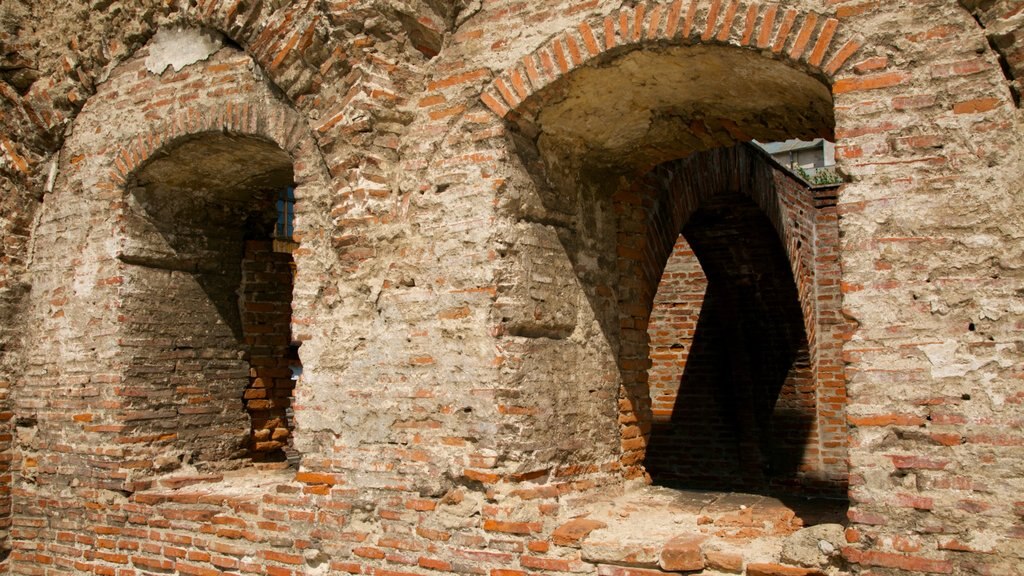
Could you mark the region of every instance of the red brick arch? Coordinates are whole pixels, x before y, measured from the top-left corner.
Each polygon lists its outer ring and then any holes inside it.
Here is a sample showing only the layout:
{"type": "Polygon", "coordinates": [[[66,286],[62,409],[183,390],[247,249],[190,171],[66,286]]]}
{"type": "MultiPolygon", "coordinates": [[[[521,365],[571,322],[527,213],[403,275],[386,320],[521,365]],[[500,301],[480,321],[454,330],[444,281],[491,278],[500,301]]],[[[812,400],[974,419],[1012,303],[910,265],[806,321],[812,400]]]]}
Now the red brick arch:
{"type": "MultiPolygon", "coordinates": [[[[138,55],[118,66],[76,120],[77,131],[67,142],[53,198],[43,209],[40,238],[52,239],[53,246],[39,252],[40,261],[60,260],[68,250],[79,250],[88,255],[63,272],[38,268],[38,282],[63,290],[79,275],[96,276],[93,289],[86,295],[66,301],[70,314],[93,315],[109,329],[91,346],[119,351],[116,355],[99,360],[110,384],[146,381],[135,373],[134,353],[161,354],[160,345],[134,347],[124,344],[127,338],[148,337],[132,325],[132,313],[149,305],[161,290],[148,290],[139,273],[138,229],[133,227],[132,178],[149,163],[184,142],[214,135],[230,135],[263,142],[279,151],[278,159],[291,165],[296,192],[299,231],[323,229],[321,205],[329,192],[329,174],[307,119],[287,101],[274,95],[264,81],[250,73],[253,58],[240,52],[215,55],[192,70],[162,75],[139,73],[143,69],[138,55]],[[80,195],[80,181],[90,182],[76,209],[83,214],[92,214],[110,225],[100,234],[88,235],[88,225],[77,222],[66,232],[58,211],[70,198],[80,195]],[[126,93],[147,95],[169,85],[177,98],[147,99],[146,110],[124,110],[126,93]],[[116,315],[98,304],[106,298],[118,298],[123,306],[116,315]],[[218,90],[224,78],[240,83],[238,90],[218,90]]],[[[153,470],[148,466],[131,468],[151,461],[161,448],[149,442],[156,428],[134,422],[132,413],[153,408],[134,396],[130,408],[113,385],[104,389],[112,403],[82,402],[82,411],[93,415],[87,425],[50,418],[42,426],[54,431],[70,429],[85,435],[71,450],[84,455],[99,446],[129,446],[120,458],[102,462],[88,471],[92,482],[131,487],[125,479],[125,468],[153,470]]],[[[303,258],[323,245],[313,236],[299,239],[302,244],[295,254],[297,274],[301,279],[305,266],[303,258]]],[[[303,325],[310,301],[294,295],[281,309],[295,307],[289,318],[294,326],[303,325]]],[[[47,353],[39,362],[56,366],[59,353],[47,353]]],[[[60,317],[52,325],[60,327],[60,317]]]]}
{"type": "MultiPolygon", "coordinates": [[[[286,104],[227,100],[217,103],[200,104],[179,110],[169,118],[143,126],[140,133],[114,148],[112,153],[100,161],[109,179],[107,187],[125,197],[132,194],[132,180],[153,159],[183,142],[208,135],[228,134],[261,141],[284,152],[292,166],[298,210],[312,213],[304,205],[316,200],[327,187],[327,173],[311,131],[304,118],[286,104]]],[[[251,369],[261,382],[259,390],[246,389],[244,402],[253,426],[250,450],[255,454],[276,452],[280,443],[258,442],[257,431],[294,433],[294,423],[285,426],[285,405],[279,403],[281,398],[289,398],[294,383],[275,372],[288,371],[288,345],[281,345],[275,338],[291,342],[290,324],[292,320],[293,283],[268,282],[264,278],[289,276],[293,261],[291,255],[274,253],[268,241],[246,242],[243,266],[252,290],[260,291],[260,301],[243,311],[243,322],[251,322],[256,330],[274,329],[264,337],[265,332],[246,334],[246,340],[263,337],[258,344],[263,354],[251,369]],[[269,400],[249,393],[274,394],[269,400]]],[[[129,202],[121,202],[118,214],[118,259],[125,258],[132,235],[127,224],[129,202]]],[[[148,430],[141,428],[124,434],[146,437],[148,430]]],[[[126,302],[136,295],[133,291],[126,302]]]]}
{"type": "MultiPolygon", "coordinates": [[[[608,15],[585,19],[559,33],[507,67],[482,92],[480,99],[496,116],[519,125],[529,124],[546,104],[546,98],[560,94],[562,84],[579,68],[598,65],[633,50],[671,46],[722,46],[751,51],[751,57],[763,57],[799,71],[832,88],[837,75],[862,46],[863,41],[838,18],[825,13],[773,3],[747,0],[663,0],[643,2],[608,15]]],[[[628,246],[619,245],[620,252],[638,247],[637,262],[620,262],[620,303],[623,350],[619,358],[623,381],[620,399],[621,465],[627,476],[640,476],[646,448],[650,410],[645,374],[649,363],[646,330],[652,301],[664,266],[683,224],[699,202],[698,194],[673,205],[667,205],[641,227],[648,233],[628,246]]],[[[783,223],[787,217],[778,200],[765,189],[749,190],[752,199],[771,221],[790,260],[804,316],[818,383],[817,441],[828,450],[820,449],[808,480],[839,486],[845,481],[845,419],[838,329],[834,327],[838,315],[837,300],[819,306],[815,301],[814,257],[807,252],[811,245],[803,238],[803,251],[797,251],[799,237],[783,223]]],[[[736,174],[734,159],[705,154],[709,157],[729,160],[717,174],[736,174]]],[[[643,174],[650,165],[633,166],[635,175],[643,174]]],[[[730,132],[733,141],[750,140],[730,132]]],[[[832,270],[826,281],[830,282],[838,272],[832,270]]],[[[835,287],[829,284],[824,289],[831,293],[835,287]]],[[[836,91],[847,90],[841,82],[836,91]]],[[[827,221],[833,214],[820,214],[827,221]]]]}
{"type": "MultiPolygon", "coordinates": [[[[117,187],[124,185],[133,173],[158,151],[185,138],[211,132],[222,132],[264,138],[273,142],[293,158],[318,159],[316,144],[303,118],[292,110],[284,106],[269,110],[247,102],[229,102],[215,105],[198,105],[179,111],[170,118],[146,127],[141,132],[114,148],[115,152],[109,158],[108,178],[110,185],[117,187]]],[[[318,162],[305,162],[296,164],[296,184],[300,187],[306,183],[312,183],[322,180],[325,172],[318,162]]]]}
{"type": "Polygon", "coordinates": [[[610,51],[656,43],[681,45],[716,44],[759,50],[819,74],[830,81],[863,43],[855,37],[849,37],[838,19],[821,13],[790,8],[774,3],[734,0],[665,0],[638,4],[609,15],[584,21],[558,34],[543,45],[507,68],[482,92],[481,99],[487,107],[505,119],[549,85],[578,68],[589,64],[610,51]]]}

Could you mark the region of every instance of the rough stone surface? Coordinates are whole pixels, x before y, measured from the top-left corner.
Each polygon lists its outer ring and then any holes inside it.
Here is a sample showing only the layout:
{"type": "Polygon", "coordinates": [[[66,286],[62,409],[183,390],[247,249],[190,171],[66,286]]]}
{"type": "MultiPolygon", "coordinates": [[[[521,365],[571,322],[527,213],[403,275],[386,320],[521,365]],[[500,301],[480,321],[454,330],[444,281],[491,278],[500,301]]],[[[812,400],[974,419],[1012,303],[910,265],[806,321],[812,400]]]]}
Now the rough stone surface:
{"type": "Polygon", "coordinates": [[[845,541],[844,529],[842,525],[836,524],[820,524],[797,531],[787,538],[783,545],[781,560],[786,563],[811,568],[824,568],[838,560],[839,552],[845,541]]]}
{"type": "MultiPolygon", "coordinates": [[[[781,538],[814,520],[798,511],[806,495],[849,495],[842,560],[827,570],[871,574],[1014,574],[1022,563],[1024,314],[1024,225],[1021,93],[1024,11],[1015,0],[784,0],[552,0],[543,2],[415,0],[9,0],[0,6],[0,571],[15,574],[426,574],[654,576],[663,542],[682,533],[714,538],[704,551],[710,570],[806,575],[782,557],[781,538]],[[761,493],[705,497],[667,487],[640,489],[658,415],[670,420],[652,364],[650,327],[667,317],[653,310],[673,248],[689,223],[707,225],[685,240],[727,262],[751,264],[761,245],[772,244],[792,276],[802,323],[761,314],[774,330],[803,329],[807,353],[775,391],[753,388],[726,418],[738,431],[729,467],[761,493]],[[283,183],[296,185],[294,276],[290,303],[245,295],[284,271],[244,269],[244,247],[269,242],[261,199],[283,183]],[[833,136],[844,183],[827,195],[807,188],[784,194],[778,169],[752,156],[746,140],[833,136]],[[764,214],[767,233],[715,243],[707,214],[732,222],[748,209],[764,214]],[[277,379],[286,351],[299,344],[302,379],[257,399],[263,375],[277,379]],[[225,39],[154,73],[180,51],[164,40],[171,31],[225,39]],[[558,527],[583,516],[609,524],[569,546],[552,539],[558,527]],[[288,439],[293,464],[255,462],[248,447],[288,439]],[[639,518],[661,519],[648,536],[639,518]],[[791,506],[766,505],[769,490],[791,506]],[[291,308],[287,337],[279,315],[291,308]]],[[[721,265],[734,293],[769,294],[765,269],[721,265]]],[[[745,366],[746,347],[717,347],[717,366],[745,366]]]]}
{"type": "Polygon", "coordinates": [[[819,570],[776,564],[762,563],[756,564],[747,564],[745,573],[750,576],[823,576],[826,574],[819,570]]]}
{"type": "Polygon", "coordinates": [[[605,523],[600,521],[583,518],[572,520],[556,528],[552,535],[552,543],[563,546],[571,546],[577,543],[591,532],[597,529],[607,527],[605,523]]]}
{"type": "Polygon", "coordinates": [[[179,71],[185,66],[207,58],[218,50],[224,44],[218,36],[205,32],[189,29],[162,29],[157,31],[150,43],[148,56],[145,61],[146,69],[153,74],[161,74],[166,68],[171,67],[175,72],[179,71]]]}
{"type": "Polygon", "coordinates": [[[743,556],[737,553],[714,550],[706,550],[705,557],[708,568],[728,573],[742,573],[744,568],[743,556]]]}

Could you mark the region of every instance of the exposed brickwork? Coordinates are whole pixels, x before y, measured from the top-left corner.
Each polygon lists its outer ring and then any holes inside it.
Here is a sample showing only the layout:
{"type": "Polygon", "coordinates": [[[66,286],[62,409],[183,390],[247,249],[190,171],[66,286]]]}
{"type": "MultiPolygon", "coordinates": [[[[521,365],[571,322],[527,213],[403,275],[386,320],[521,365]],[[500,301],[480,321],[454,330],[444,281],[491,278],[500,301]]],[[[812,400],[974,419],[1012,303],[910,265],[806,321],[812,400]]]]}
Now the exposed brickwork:
{"type": "MultiPolygon", "coordinates": [[[[849,521],[838,570],[866,574],[947,573],[1014,574],[1024,558],[1020,526],[1021,285],[1020,115],[1006,84],[1019,81],[1014,61],[1021,20],[1012,2],[922,1],[558,0],[548,2],[190,1],[58,3],[10,1],[0,11],[0,234],[0,391],[0,422],[16,422],[13,438],[0,427],[0,531],[13,550],[0,569],[14,574],[274,574],[339,573],[418,576],[441,572],[501,576],[553,573],[652,576],[685,564],[735,574],[813,574],[827,567],[793,566],[761,540],[767,524],[797,531],[793,515],[755,504],[703,513],[700,497],[652,488],[660,511],[696,507],[693,526],[668,522],[654,541],[607,520],[643,522],[632,479],[641,479],[651,417],[647,315],[683,221],[648,234],[626,211],[643,175],[709,157],[748,139],[833,136],[847,182],[837,194],[811,192],[794,205],[750,194],[787,258],[804,324],[818,420],[814,479],[850,483],[849,521]],[[288,165],[298,201],[290,338],[301,342],[303,376],[294,389],[293,446],[302,459],[298,469],[267,469],[244,458],[253,423],[242,403],[254,360],[239,340],[244,219],[211,202],[194,217],[151,221],[207,231],[175,237],[137,234],[151,169],[163,165],[160,183],[193,174],[215,158],[235,158],[243,182],[268,181],[260,167],[288,165]],[[145,65],[157,29],[202,27],[224,34],[226,47],[179,69],[152,74],[145,65]],[[180,163],[182,146],[218,152],[180,163]],[[692,544],[703,533],[729,542],[692,544]],[[242,160],[223,149],[237,142],[242,160]]],[[[706,163],[694,175],[737,174],[706,163]]],[[[249,187],[197,186],[210,194],[249,187]]]]}
{"type": "Polygon", "coordinates": [[[669,421],[675,412],[680,385],[689,356],[707,288],[707,278],[697,258],[685,237],[680,234],[676,241],[659,282],[648,327],[651,367],[648,371],[648,382],[652,405],[652,418],[655,423],[669,421]]]}
{"type": "Polygon", "coordinates": [[[283,450],[289,443],[293,425],[288,413],[294,388],[293,367],[300,367],[297,349],[293,347],[290,329],[294,263],[290,252],[283,250],[275,251],[272,240],[251,240],[246,242],[245,253],[242,262],[241,297],[242,331],[247,346],[250,382],[242,396],[252,424],[251,451],[273,457],[283,457],[283,450]]]}
{"type": "Polygon", "coordinates": [[[742,47],[755,46],[792,61],[804,62],[831,75],[838,71],[861,43],[854,39],[836,42],[840,20],[797,8],[782,9],[775,3],[731,2],[725,11],[720,0],[678,2],[654,3],[655,9],[647,10],[647,3],[625,8],[602,18],[584,21],[575,28],[562,33],[498,77],[482,97],[485,104],[502,117],[519,108],[533,95],[564,75],[615,48],[632,46],[642,41],[661,40],[672,43],[707,42],[711,40],[742,47]],[[737,18],[737,12],[744,14],[744,18],[737,18]]]}
{"type": "MultiPolygon", "coordinates": [[[[676,385],[685,394],[672,402],[681,411],[655,430],[650,440],[651,472],[667,480],[674,478],[703,486],[730,484],[749,487],[789,481],[799,476],[842,487],[845,481],[845,389],[839,357],[843,333],[833,329],[838,317],[838,272],[833,259],[836,237],[834,208],[828,201],[817,208],[814,192],[775,168],[750,148],[739,148],[715,153],[700,153],[678,163],[661,166],[649,175],[637,191],[618,195],[621,230],[636,230],[634,238],[620,233],[620,246],[646,246],[642,252],[620,249],[621,286],[637,285],[624,294],[638,294],[641,302],[651,302],[657,319],[659,286],[681,265],[688,279],[683,292],[690,304],[682,308],[693,324],[683,324],[682,346],[688,357],[675,371],[676,385]],[[679,231],[688,237],[703,266],[673,262],[679,231]]],[[[624,371],[625,397],[643,402],[644,380],[657,373],[658,342],[652,344],[650,371],[624,371]]],[[[645,337],[659,330],[658,320],[648,324],[645,309],[623,306],[632,311],[622,326],[647,326],[645,337]]],[[[632,351],[621,364],[640,361],[632,351]]]]}
{"type": "MultiPolygon", "coordinates": [[[[92,211],[95,219],[69,223],[56,208],[39,224],[39,234],[51,237],[55,250],[40,252],[32,286],[43,295],[44,319],[29,335],[37,345],[29,360],[39,376],[24,382],[19,411],[29,416],[22,423],[21,474],[44,491],[23,490],[15,538],[23,538],[49,514],[78,507],[70,502],[39,507],[37,499],[53,486],[79,485],[86,494],[102,488],[129,492],[154,484],[153,473],[245,453],[250,424],[242,403],[243,392],[250,382],[249,351],[243,346],[238,294],[243,273],[243,234],[261,232],[243,227],[244,220],[226,221],[237,210],[214,196],[175,204],[188,197],[181,178],[168,190],[150,186],[203,165],[201,157],[174,167],[177,151],[229,143],[249,156],[235,159],[263,164],[248,185],[259,187],[268,167],[265,149],[285,158],[285,182],[297,182],[297,195],[315,201],[314,190],[323,189],[310,139],[296,119],[248,75],[245,56],[227,49],[210,60],[201,81],[188,72],[155,77],[129,65],[109,82],[93,105],[109,111],[130,111],[135,130],[109,137],[101,148],[70,141],[66,150],[71,159],[55,194],[60,197],[91,181],[97,192],[73,214],[92,211]],[[88,251],[87,228],[102,220],[118,239],[106,249],[88,251]],[[206,96],[201,107],[190,98],[153,99],[154,91],[172,95],[186,82],[206,96]],[[263,140],[221,136],[224,132],[272,139],[304,161],[295,163],[294,179],[288,154],[263,140]],[[93,328],[79,337],[69,337],[68,326],[83,313],[93,328]],[[73,293],[59,285],[63,277],[90,277],[82,289],[73,293]],[[119,305],[97,308],[108,311],[98,316],[87,311],[96,299],[115,297],[119,305]],[[156,102],[167,112],[153,115],[151,107],[126,104],[136,99],[144,104],[156,102]],[[96,354],[106,343],[119,353],[113,356],[96,354]],[[80,355],[67,366],[61,362],[67,353],[80,355]],[[49,407],[46,398],[64,398],[49,407]],[[236,94],[249,92],[243,105],[236,94]],[[96,257],[106,262],[95,269],[96,257]],[[66,253],[80,254],[68,262],[66,253]]],[[[251,220],[268,239],[275,190],[251,220]]],[[[119,128],[100,112],[92,125],[99,131],[119,128]]],[[[241,189],[242,195],[259,201],[259,189],[241,189]]],[[[57,532],[44,532],[41,540],[59,542],[57,532]]],[[[291,296],[288,281],[276,291],[291,296]]],[[[292,276],[285,261],[284,280],[292,276]]],[[[234,173],[248,169],[242,161],[234,173]]]]}
{"type": "MultiPolygon", "coordinates": [[[[7,534],[11,524],[12,465],[16,457],[13,448],[14,416],[11,391],[19,376],[20,358],[18,341],[24,330],[22,311],[25,307],[29,288],[24,279],[26,264],[25,258],[29,241],[31,212],[18,207],[33,204],[34,200],[24,187],[0,173],[0,236],[3,240],[0,244],[0,318],[4,319],[0,324],[0,534],[7,534]]],[[[5,537],[5,543],[0,545],[0,555],[7,555],[10,549],[5,537]]],[[[0,569],[7,567],[6,558],[0,561],[0,569]]]]}

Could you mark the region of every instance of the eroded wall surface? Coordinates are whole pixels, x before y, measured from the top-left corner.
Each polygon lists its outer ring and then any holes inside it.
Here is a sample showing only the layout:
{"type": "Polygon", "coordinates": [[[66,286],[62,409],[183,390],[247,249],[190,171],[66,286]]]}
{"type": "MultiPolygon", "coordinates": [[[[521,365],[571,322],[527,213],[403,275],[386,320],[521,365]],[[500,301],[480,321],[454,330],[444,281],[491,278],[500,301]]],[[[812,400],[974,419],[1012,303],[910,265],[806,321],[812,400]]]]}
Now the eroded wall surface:
{"type": "MultiPolygon", "coordinates": [[[[868,573],[1016,573],[1023,561],[1021,402],[1024,238],[1020,112],[1014,101],[1021,11],[1012,2],[736,1],[276,1],[8,3],[1,6],[0,131],[0,363],[2,464],[0,506],[9,573],[100,573],[427,574],[437,572],[514,576],[544,572],[637,576],[649,570],[781,574],[800,562],[750,545],[735,552],[735,538],[772,520],[744,512],[726,526],[695,523],[670,539],[593,520],[608,500],[638,491],[652,413],[645,380],[650,286],[620,281],[646,254],[617,212],[634,181],[662,162],[756,138],[833,135],[846,182],[837,193],[838,252],[843,366],[830,372],[844,387],[849,496],[848,523],[834,557],[788,570],[868,573]],[[202,437],[176,387],[148,387],[140,359],[152,352],[186,354],[160,327],[197,312],[199,263],[175,258],[132,224],[139,176],[183,142],[212,136],[260,141],[291,160],[297,215],[291,338],[301,342],[302,373],[292,402],[297,470],[198,455],[187,438],[202,437]]],[[[237,398],[216,402],[192,386],[198,404],[245,423],[242,372],[237,398]]],[[[217,371],[200,353],[201,379],[217,371]]]]}

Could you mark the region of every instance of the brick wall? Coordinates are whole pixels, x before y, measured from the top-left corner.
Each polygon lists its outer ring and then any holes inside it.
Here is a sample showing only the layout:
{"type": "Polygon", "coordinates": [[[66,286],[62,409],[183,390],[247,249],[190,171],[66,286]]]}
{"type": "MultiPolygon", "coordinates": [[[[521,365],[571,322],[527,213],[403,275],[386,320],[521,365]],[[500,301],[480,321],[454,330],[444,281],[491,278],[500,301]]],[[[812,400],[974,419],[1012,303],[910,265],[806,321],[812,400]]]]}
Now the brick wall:
{"type": "Polygon", "coordinates": [[[274,240],[248,240],[245,245],[245,252],[242,261],[241,307],[243,334],[248,351],[249,384],[242,396],[251,421],[252,436],[249,446],[251,452],[265,454],[264,458],[284,458],[284,447],[289,445],[293,425],[289,413],[294,386],[293,367],[300,368],[297,347],[293,347],[290,328],[294,261],[289,251],[274,251],[274,240]]]}
{"type": "Polygon", "coordinates": [[[261,431],[273,417],[283,417],[284,405],[271,412],[272,404],[287,402],[291,388],[277,385],[276,377],[288,381],[287,363],[292,279],[286,258],[276,266],[271,254],[259,255],[259,249],[270,250],[277,194],[292,181],[292,169],[286,152],[257,138],[208,134],[172,142],[130,177],[127,187],[131,192],[121,217],[123,234],[118,261],[123,262],[124,290],[117,319],[123,383],[117,391],[121,404],[104,416],[120,424],[121,443],[131,445],[135,468],[165,470],[192,463],[232,465],[231,461],[256,446],[248,439],[250,427],[261,431]],[[249,390],[255,379],[271,396],[257,403],[249,390]]]}
{"type": "MultiPolygon", "coordinates": [[[[692,346],[707,288],[707,280],[700,263],[685,237],[680,234],[676,241],[659,282],[648,326],[651,366],[648,372],[648,384],[651,396],[652,421],[656,424],[670,421],[675,413],[680,384],[692,346]]],[[[686,409],[686,405],[681,405],[679,411],[686,409]]]]}
{"type": "MultiPolygon", "coordinates": [[[[65,529],[81,535],[84,523],[97,526],[88,533],[109,534],[124,530],[127,510],[146,511],[111,503],[104,518],[89,517],[90,500],[162,485],[161,475],[177,470],[172,486],[216,478],[216,470],[240,467],[252,440],[272,421],[247,414],[242,395],[254,381],[251,370],[272,378],[271,401],[281,413],[290,394],[290,370],[282,376],[279,358],[268,358],[290,347],[291,254],[260,253],[270,241],[254,242],[249,260],[243,254],[246,234],[269,239],[276,215],[272,206],[280,185],[297,182],[297,194],[315,207],[321,167],[310,153],[311,141],[290,111],[280,107],[251,70],[251,59],[229,48],[203,63],[204,69],[153,75],[142,66],[144,55],[115,74],[86,111],[80,134],[65,147],[69,158],[37,229],[42,242],[32,277],[35,304],[28,310],[37,320],[25,336],[34,343],[16,402],[25,417],[19,422],[19,518],[13,531],[25,560],[100,571],[118,564],[118,554],[105,555],[106,540],[73,540],[68,548],[65,529]],[[88,568],[70,566],[85,559],[99,563],[88,568]],[[269,300],[277,312],[255,309],[269,300]],[[86,187],[93,193],[70,201],[86,187]],[[259,336],[246,343],[245,331],[259,336]],[[84,553],[83,545],[101,552],[84,553]]],[[[268,435],[280,442],[284,435],[274,426],[268,435]]]]}
{"type": "Polygon", "coordinates": [[[12,467],[15,457],[13,442],[14,425],[11,392],[18,378],[19,366],[18,341],[22,335],[21,314],[27,303],[28,287],[24,279],[26,264],[24,258],[30,234],[29,225],[32,215],[32,208],[36,203],[29,198],[22,187],[6,175],[0,175],[0,187],[3,197],[0,203],[0,235],[4,239],[0,244],[0,317],[3,321],[0,330],[0,543],[0,555],[5,556],[0,562],[0,569],[6,570],[6,556],[9,552],[9,534],[11,513],[12,467]]]}

